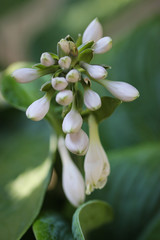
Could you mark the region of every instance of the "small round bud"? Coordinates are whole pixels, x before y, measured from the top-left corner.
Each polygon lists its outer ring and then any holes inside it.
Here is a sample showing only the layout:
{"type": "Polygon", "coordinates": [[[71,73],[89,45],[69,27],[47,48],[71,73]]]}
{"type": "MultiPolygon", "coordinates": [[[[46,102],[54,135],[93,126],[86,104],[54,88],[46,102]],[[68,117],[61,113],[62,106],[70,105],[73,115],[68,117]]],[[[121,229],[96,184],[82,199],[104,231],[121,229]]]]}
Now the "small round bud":
{"type": "Polygon", "coordinates": [[[104,53],[110,50],[112,46],[112,39],[109,37],[104,37],[100,39],[95,43],[95,44],[93,48],[93,50],[95,54],[99,54],[104,53]]]}
{"type": "Polygon", "coordinates": [[[78,81],[79,79],[80,81],[80,74],[78,70],[74,69],[73,69],[69,71],[66,76],[66,80],[69,82],[73,82],[73,83],[78,81]]]}
{"type": "Polygon", "coordinates": [[[70,68],[71,62],[71,58],[67,56],[60,58],[58,62],[60,66],[63,70],[66,70],[70,68]]]}
{"type": "Polygon", "coordinates": [[[102,79],[106,77],[107,75],[107,71],[102,66],[96,65],[91,65],[87,63],[81,62],[82,67],[84,67],[92,78],[97,79],[102,79]]]}
{"type": "Polygon", "coordinates": [[[49,110],[50,104],[50,99],[51,99],[47,94],[45,95],[41,98],[35,101],[27,108],[26,112],[26,116],[30,119],[35,121],[39,121],[43,119],[49,110]]]}
{"type": "Polygon", "coordinates": [[[69,42],[65,39],[61,39],[58,43],[57,48],[58,54],[60,57],[68,55],[70,51],[69,42]]]}
{"type": "Polygon", "coordinates": [[[56,64],[55,63],[55,61],[52,57],[48,52],[43,52],[45,53],[42,53],[40,60],[41,64],[48,67],[49,66],[56,64]]]}
{"type": "Polygon", "coordinates": [[[77,155],[81,155],[81,156],[85,155],[88,149],[89,141],[89,139],[86,133],[81,129],[80,130],[80,131],[76,133],[67,134],[65,140],[65,144],[69,151],[77,155]]]}
{"type": "Polygon", "coordinates": [[[61,105],[66,106],[70,104],[73,100],[73,94],[71,90],[62,90],[64,91],[59,91],[61,92],[57,93],[56,98],[56,102],[60,104],[61,105]]]}
{"type": "Polygon", "coordinates": [[[59,90],[63,90],[67,87],[68,83],[64,77],[53,77],[51,81],[52,85],[52,87],[56,90],[61,91],[59,90]]]}
{"type": "Polygon", "coordinates": [[[63,121],[62,126],[63,132],[68,133],[73,133],[78,132],[81,128],[83,121],[81,116],[77,110],[71,109],[71,110],[65,117],[63,121]]]}
{"type": "Polygon", "coordinates": [[[88,88],[87,88],[84,93],[84,103],[88,109],[89,109],[93,111],[94,111],[100,108],[101,106],[101,99],[99,95],[94,91],[88,88]]]}

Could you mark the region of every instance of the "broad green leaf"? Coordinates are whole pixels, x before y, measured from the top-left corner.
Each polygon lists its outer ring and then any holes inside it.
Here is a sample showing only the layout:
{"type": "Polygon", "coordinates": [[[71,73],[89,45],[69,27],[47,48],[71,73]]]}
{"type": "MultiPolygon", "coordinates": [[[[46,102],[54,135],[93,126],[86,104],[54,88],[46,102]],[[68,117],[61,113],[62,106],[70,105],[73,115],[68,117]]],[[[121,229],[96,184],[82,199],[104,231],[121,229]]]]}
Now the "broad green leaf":
{"type": "Polygon", "coordinates": [[[107,97],[101,97],[102,104],[101,108],[95,111],[88,111],[90,110],[84,111],[83,116],[85,118],[87,118],[89,114],[93,114],[96,118],[98,122],[100,122],[106,118],[107,118],[114,112],[116,108],[120,105],[121,101],[115,98],[105,96],[107,97]]]}
{"type": "Polygon", "coordinates": [[[1,91],[3,96],[8,103],[17,108],[21,110],[25,110],[31,103],[44,95],[44,93],[40,92],[41,85],[48,81],[50,77],[46,76],[42,77],[31,82],[22,84],[23,83],[17,83],[11,76],[11,74],[14,70],[25,67],[30,67],[34,64],[24,63],[16,63],[12,65],[7,69],[3,73],[1,77],[1,91]]]}
{"type": "Polygon", "coordinates": [[[86,49],[80,53],[78,57],[79,62],[80,61],[83,61],[87,63],[90,63],[91,59],[92,61],[93,55],[93,50],[91,49],[86,49]]]}
{"type": "Polygon", "coordinates": [[[99,227],[104,224],[108,223],[112,220],[113,216],[113,214],[112,209],[108,203],[101,201],[97,200],[93,200],[83,204],[77,209],[73,216],[72,226],[72,230],[74,237],[74,239],[79,240],[84,240],[87,233],[94,229],[99,227]]]}
{"type": "Polygon", "coordinates": [[[4,240],[14,239],[15,240],[20,239],[22,236],[30,226],[39,213],[51,175],[54,153],[56,149],[56,141],[54,135],[52,138],[50,153],[49,152],[49,127],[44,121],[37,123],[35,123],[29,120],[25,120],[23,112],[15,117],[15,110],[11,112],[14,115],[10,117],[11,121],[4,118],[4,122],[10,121],[6,129],[2,120],[4,116],[1,113],[1,123],[0,150],[1,154],[0,161],[0,170],[1,168],[0,180],[0,238],[4,240]],[[3,128],[5,128],[5,136],[4,132],[3,128]]]}
{"type": "MultiPolygon", "coordinates": [[[[100,232],[95,233],[91,235],[91,240],[96,240],[98,236],[101,240],[105,240],[107,237],[111,240],[129,240],[127,239],[134,240],[139,238],[143,232],[148,231],[152,233],[158,234],[159,221],[158,216],[160,213],[160,190],[159,186],[160,178],[160,143],[146,144],[124,150],[114,151],[107,154],[111,165],[111,173],[108,179],[108,182],[103,190],[94,192],[91,197],[100,199],[109,202],[113,208],[115,213],[115,217],[113,222],[110,226],[105,228],[100,232]],[[151,230],[151,224],[154,223],[153,228],[151,230]]],[[[154,240],[154,236],[150,234],[153,238],[141,238],[144,240],[154,240]]]]}
{"type": "Polygon", "coordinates": [[[160,236],[160,210],[159,212],[155,218],[151,219],[150,223],[148,224],[146,228],[142,234],[138,239],[139,240],[159,240],[160,236]]]}
{"type": "Polygon", "coordinates": [[[33,231],[36,238],[36,240],[56,240],[54,239],[61,240],[73,240],[71,230],[67,221],[65,220],[64,220],[62,216],[58,214],[53,212],[48,212],[50,213],[44,213],[37,218],[33,225],[33,231]]]}

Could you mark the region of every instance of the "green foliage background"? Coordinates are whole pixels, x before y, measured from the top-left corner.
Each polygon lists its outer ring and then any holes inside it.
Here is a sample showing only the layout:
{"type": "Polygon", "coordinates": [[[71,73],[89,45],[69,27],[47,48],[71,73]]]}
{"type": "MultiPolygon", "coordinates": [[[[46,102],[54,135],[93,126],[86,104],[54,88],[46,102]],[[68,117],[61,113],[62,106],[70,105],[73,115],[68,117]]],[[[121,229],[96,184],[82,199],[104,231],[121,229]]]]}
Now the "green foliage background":
{"type": "MultiPolygon", "coordinates": [[[[159,187],[160,177],[160,97],[159,93],[160,89],[160,40],[160,18],[158,1],[104,0],[70,1],[60,2],[61,6],[53,20],[51,18],[47,27],[36,34],[31,34],[27,49],[24,53],[24,59],[17,58],[17,60],[38,62],[40,55],[43,51],[56,51],[56,42],[69,33],[76,38],[76,34],[83,31],[89,22],[95,17],[99,17],[104,27],[104,35],[108,35],[108,29],[111,36],[113,35],[113,48],[107,53],[94,58],[93,63],[103,63],[113,66],[109,73],[109,79],[127,82],[134,85],[140,91],[140,97],[132,103],[124,103],[119,106],[111,117],[100,123],[100,133],[102,142],[111,163],[111,174],[107,184],[104,189],[95,191],[87,200],[99,199],[109,203],[113,207],[114,217],[112,222],[88,233],[88,228],[85,234],[85,239],[106,239],[115,240],[120,239],[160,240],[160,191],[159,187]],[[125,16],[125,24],[121,26],[122,15],[125,16]],[[136,12],[133,18],[128,17],[132,12],[136,12]],[[141,6],[146,15],[140,12],[141,6]],[[146,13],[149,6],[150,14],[146,13]],[[140,15],[144,15],[142,20],[140,15]],[[135,18],[139,19],[138,23],[135,18]]],[[[79,227],[85,225],[85,221],[89,221],[84,214],[82,222],[75,224],[75,219],[79,219],[79,212],[75,213],[77,218],[73,219],[73,236],[71,232],[72,216],[75,210],[67,203],[61,187],[60,159],[57,153],[55,166],[58,174],[58,182],[54,190],[45,192],[49,181],[53,164],[50,153],[55,151],[56,143],[49,147],[50,128],[45,121],[37,123],[27,120],[24,113],[14,109],[2,100],[0,108],[0,238],[4,240],[13,239],[41,239],[41,233],[44,239],[66,239],[84,239],[83,234],[75,233],[79,227]],[[38,214],[42,205],[41,217],[35,221],[32,232],[31,228],[24,234],[38,214]],[[45,233],[47,228],[52,229],[50,238],[45,233]],[[19,178],[21,183],[19,186],[19,178]],[[64,236],[62,230],[64,228],[64,236]]],[[[14,1],[13,7],[9,0],[1,3],[0,18],[9,17],[12,12],[24,7],[27,1],[14,1]]],[[[31,93],[36,91],[28,86],[28,95],[23,95],[23,105],[30,102],[31,93]]],[[[85,205],[85,213],[90,216],[94,209],[92,201],[88,209],[85,205]]],[[[103,97],[109,93],[96,84],[92,87],[98,89],[103,97]]],[[[1,69],[7,68],[7,63],[2,62],[3,57],[1,57],[1,69]]],[[[106,205],[106,210],[110,217],[110,206],[106,205]]],[[[7,76],[2,73],[1,81],[7,76]]],[[[39,97],[36,92],[33,98],[39,97]]],[[[94,228],[96,220],[90,229],[94,228]]],[[[103,223],[109,222],[102,219],[103,223]]],[[[28,1],[30,4],[35,1],[28,1]]]]}

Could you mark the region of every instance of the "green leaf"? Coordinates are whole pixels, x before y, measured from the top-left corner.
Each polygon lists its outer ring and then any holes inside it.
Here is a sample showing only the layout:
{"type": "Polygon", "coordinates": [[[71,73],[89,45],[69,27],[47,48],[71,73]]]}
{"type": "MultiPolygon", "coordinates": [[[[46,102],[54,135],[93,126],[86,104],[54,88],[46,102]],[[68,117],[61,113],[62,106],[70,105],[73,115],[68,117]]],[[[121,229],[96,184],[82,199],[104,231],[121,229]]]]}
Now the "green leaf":
{"type": "Polygon", "coordinates": [[[79,61],[83,61],[87,63],[90,63],[91,59],[92,61],[93,55],[93,50],[88,48],[86,49],[79,54],[78,59],[79,61]]]}
{"type": "Polygon", "coordinates": [[[78,47],[78,49],[79,53],[80,53],[85,50],[92,47],[94,43],[94,41],[89,41],[91,42],[84,43],[78,47]]]}
{"type": "Polygon", "coordinates": [[[96,234],[91,234],[91,239],[96,240],[98,235],[99,239],[105,240],[107,236],[111,240],[132,240],[139,239],[142,233],[146,232],[151,233],[152,238],[141,238],[144,240],[155,240],[153,234],[158,234],[158,229],[159,223],[158,214],[160,217],[160,210],[159,206],[160,200],[160,190],[159,186],[160,178],[160,142],[156,143],[145,144],[122,150],[118,150],[107,153],[111,166],[111,173],[108,178],[108,182],[105,187],[105,188],[100,191],[95,191],[91,197],[100,199],[110,203],[114,210],[115,218],[112,224],[96,234]]]}
{"type": "Polygon", "coordinates": [[[141,235],[138,239],[139,240],[159,240],[160,234],[160,211],[156,216],[155,218],[151,219],[150,223],[149,224],[141,235]]]}
{"type": "Polygon", "coordinates": [[[105,96],[101,98],[102,106],[98,110],[94,111],[87,110],[82,113],[83,118],[86,119],[89,115],[90,114],[94,115],[96,118],[97,122],[100,122],[109,117],[121,103],[121,101],[115,98],[105,96]]]}
{"type": "Polygon", "coordinates": [[[33,230],[36,240],[56,240],[54,239],[61,240],[73,240],[72,234],[68,222],[63,219],[63,217],[56,213],[50,212],[48,213],[44,213],[38,217],[34,224],[33,225],[33,230]]]}
{"type": "Polygon", "coordinates": [[[7,102],[16,108],[20,109],[21,110],[26,110],[27,107],[34,101],[43,96],[43,93],[39,90],[41,87],[41,85],[48,81],[49,76],[44,76],[31,82],[27,83],[17,83],[11,76],[11,74],[14,70],[25,67],[31,67],[32,64],[26,63],[16,63],[12,65],[7,69],[3,73],[1,77],[1,91],[3,96],[7,102]]]}
{"type": "Polygon", "coordinates": [[[112,220],[113,216],[112,207],[111,209],[110,205],[105,202],[97,200],[93,200],[83,204],[77,209],[73,216],[72,226],[72,230],[74,237],[74,239],[79,240],[84,240],[85,238],[84,236],[89,232],[94,229],[99,227],[104,224],[108,223],[112,220]]]}
{"type": "MultiPolygon", "coordinates": [[[[36,123],[29,120],[25,120],[23,113],[18,113],[16,120],[16,125],[13,116],[8,126],[8,136],[7,134],[7,130],[5,130],[5,135],[2,134],[0,138],[0,153],[1,151],[0,166],[1,171],[0,178],[0,208],[1,212],[0,217],[0,235],[2,240],[15,239],[13,240],[20,239],[22,236],[30,226],[39,213],[51,175],[53,160],[56,148],[56,140],[54,136],[52,138],[50,153],[49,152],[49,129],[47,124],[43,121],[36,123]]],[[[1,134],[3,131],[3,124],[1,128],[1,134]]],[[[11,113],[15,116],[15,112],[11,113]]]]}
{"type": "Polygon", "coordinates": [[[77,49],[82,43],[82,35],[80,34],[78,34],[78,37],[76,43],[77,49]]]}

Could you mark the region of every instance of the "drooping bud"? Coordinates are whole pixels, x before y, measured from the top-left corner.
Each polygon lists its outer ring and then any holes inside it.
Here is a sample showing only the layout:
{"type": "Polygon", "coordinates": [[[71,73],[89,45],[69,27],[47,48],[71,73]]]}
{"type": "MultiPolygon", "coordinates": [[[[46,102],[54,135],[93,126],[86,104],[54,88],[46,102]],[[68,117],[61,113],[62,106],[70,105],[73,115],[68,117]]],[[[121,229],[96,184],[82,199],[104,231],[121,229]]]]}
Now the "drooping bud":
{"type": "Polygon", "coordinates": [[[62,90],[64,91],[59,91],[61,92],[57,93],[56,98],[56,102],[60,104],[61,105],[66,106],[70,104],[73,100],[73,94],[71,90],[62,90]]]}
{"type": "Polygon", "coordinates": [[[100,108],[101,106],[101,99],[99,95],[94,91],[89,88],[86,88],[84,94],[84,103],[88,109],[92,110],[93,111],[94,111],[100,108]]]}
{"type": "Polygon", "coordinates": [[[86,194],[90,194],[94,189],[99,189],[103,188],[107,181],[107,178],[110,172],[110,167],[107,156],[101,144],[98,132],[98,125],[94,117],[91,115],[88,120],[89,120],[89,129],[90,141],[89,148],[85,157],[84,167],[85,171],[86,192],[86,194]]]}
{"type": "Polygon", "coordinates": [[[58,62],[61,68],[61,69],[66,70],[68,70],[70,68],[71,62],[71,58],[67,56],[60,58],[58,62]]]}
{"type": "Polygon", "coordinates": [[[102,39],[103,33],[103,31],[102,27],[97,18],[95,18],[88,26],[84,32],[83,34],[82,41],[84,43],[88,42],[89,41],[95,41],[95,42],[99,40],[101,37],[102,39]]]}
{"type": "Polygon", "coordinates": [[[57,50],[59,57],[62,57],[68,55],[70,51],[69,43],[66,39],[62,39],[58,42],[57,46],[57,50]]]}
{"type": "Polygon", "coordinates": [[[40,60],[41,64],[48,67],[49,66],[56,64],[55,63],[55,61],[52,57],[48,52],[43,52],[45,53],[42,53],[40,60]]]}
{"type": "Polygon", "coordinates": [[[52,83],[52,87],[56,90],[61,91],[59,90],[64,90],[67,86],[68,84],[67,80],[63,77],[53,77],[51,83],[52,83]]]}
{"type": "Polygon", "coordinates": [[[81,128],[83,121],[81,116],[78,111],[72,108],[70,112],[68,113],[67,114],[64,119],[62,125],[63,132],[68,133],[73,133],[78,132],[81,128]]]}
{"type": "Polygon", "coordinates": [[[96,81],[98,82],[102,85],[115,97],[121,100],[121,101],[128,102],[135,100],[138,96],[139,98],[139,93],[137,89],[133,86],[129,84],[124,82],[117,81],[103,80],[104,79],[96,81]]]}
{"type": "Polygon", "coordinates": [[[95,54],[99,54],[104,53],[110,50],[112,46],[112,39],[109,37],[104,37],[100,39],[95,43],[95,45],[93,47],[94,52],[95,54]]]}
{"type": "Polygon", "coordinates": [[[64,192],[67,198],[71,203],[73,206],[77,207],[84,202],[85,198],[85,186],[84,181],[82,175],[79,170],[70,157],[70,156],[65,146],[64,140],[63,137],[60,137],[58,141],[58,147],[62,162],[63,167],[62,174],[62,183],[64,192]]]}
{"type": "Polygon", "coordinates": [[[87,134],[81,129],[80,130],[80,131],[76,133],[67,134],[65,140],[65,144],[69,151],[77,155],[85,155],[88,149],[89,141],[87,134]]]}
{"type": "Polygon", "coordinates": [[[35,121],[39,121],[43,119],[48,112],[49,110],[51,97],[47,92],[43,97],[39,99],[34,102],[27,108],[26,113],[27,118],[28,118],[35,121]]]}
{"type": "Polygon", "coordinates": [[[87,63],[81,62],[81,66],[85,68],[91,77],[95,79],[102,79],[106,77],[107,75],[107,71],[102,66],[96,65],[91,65],[87,63]]]}
{"type": "Polygon", "coordinates": [[[15,70],[12,74],[12,76],[17,82],[21,83],[25,83],[30,82],[38,78],[43,75],[41,70],[29,68],[23,68],[15,70]]]}
{"type": "Polygon", "coordinates": [[[69,82],[78,82],[76,81],[80,80],[80,74],[78,70],[74,69],[73,69],[69,71],[66,76],[66,80],[69,82]]]}

